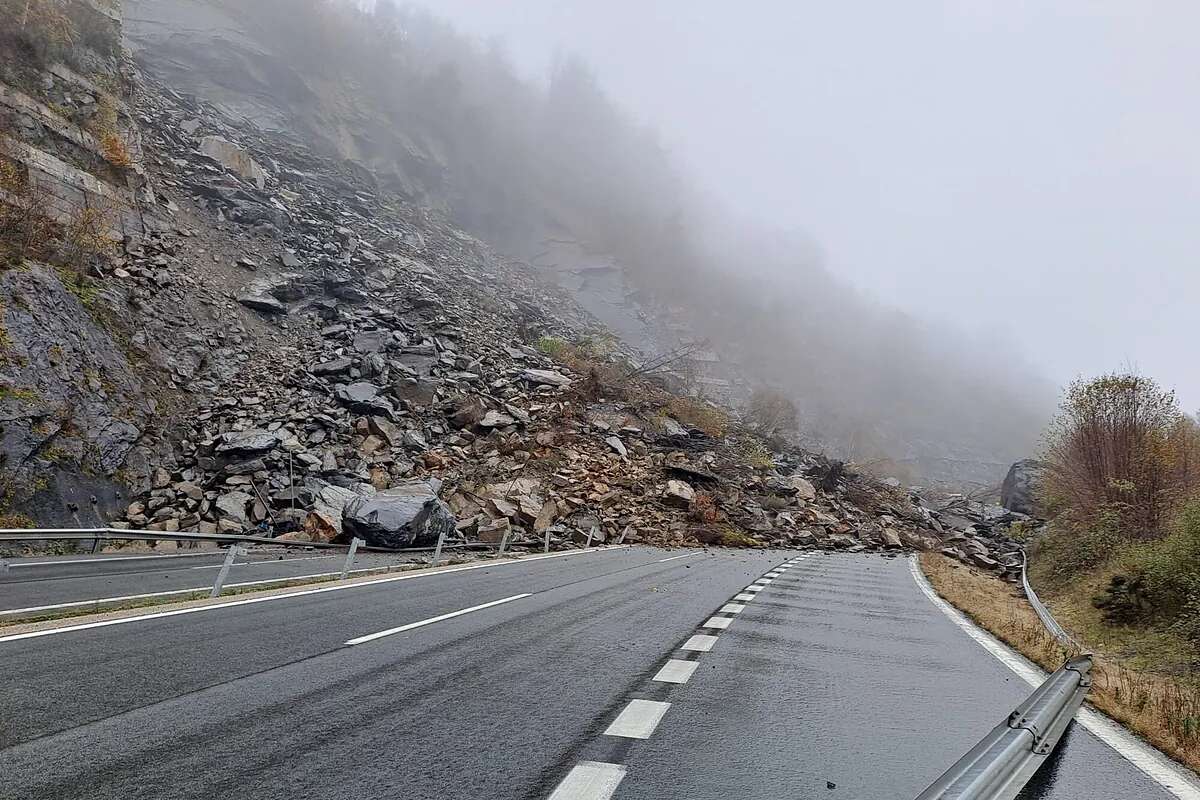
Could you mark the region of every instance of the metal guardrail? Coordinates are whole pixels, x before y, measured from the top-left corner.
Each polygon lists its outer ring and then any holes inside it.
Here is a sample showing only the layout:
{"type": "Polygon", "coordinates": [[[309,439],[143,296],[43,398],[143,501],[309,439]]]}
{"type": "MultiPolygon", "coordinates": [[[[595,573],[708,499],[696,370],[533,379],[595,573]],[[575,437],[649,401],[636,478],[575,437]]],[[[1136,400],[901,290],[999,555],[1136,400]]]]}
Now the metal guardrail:
{"type": "MultiPolygon", "coordinates": [[[[295,541],[250,534],[209,534],[186,532],[142,531],[113,528],[61,528],[57,529],[0,529],[0,544],[47,540],[82,541],[126,540],[133,541],[188,541],[235,545],[248,543],[252,544],[346,550],[351,546],[343,543],[295,541]]],[[[402,553],[431,552],[435,547],[400,548],[396,549],[361,545],[358,549],[371,552],[402,553]]],[[[493,545],[471,542],[449,543],[439,542],[437,549],[490,549],[493,545]]]]}
{"type": "Polygon", "coordinates": [[[915,800],[1012,800],[1050,755],[1080,707],[1091,685],[1092,660],[1088,655],[1068,660],[988,735],[918,796],[915,800]]]}
{"type": "Polygon", "coordinates": [[[1068,652],[1082,653],[1085,649],[1081,644],[1068,634],[1064,628],[1057,622],[1048,608],[1040,599],[1032,587],[1028,579],[1027,569],[1028,559],[1024,549],[1022,549],[1022,567],[1021,576],[1024,591],[1029,602],[1034,609],[1045,628],[1068,652]]]}

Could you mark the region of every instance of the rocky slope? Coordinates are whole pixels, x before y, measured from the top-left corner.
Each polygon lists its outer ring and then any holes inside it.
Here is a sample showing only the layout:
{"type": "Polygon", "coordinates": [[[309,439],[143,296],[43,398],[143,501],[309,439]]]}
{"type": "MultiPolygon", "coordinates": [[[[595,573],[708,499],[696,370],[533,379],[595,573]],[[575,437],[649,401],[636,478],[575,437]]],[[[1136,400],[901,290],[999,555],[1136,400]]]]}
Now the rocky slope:
{"type": "Polygon", "coordinates": [[[2,273],[9,344],[20,371],[4,398],[6,469],[17,463],[34,476],[26,496],[9,498],[36,521],[102,522],[160,531],[261,532],[301,541],[362,538],[382,546],[425,545],[444,531],[454,537],[534,546],[609,541],[876,549],[935,548],[1011,577],[1018,560],[1004,527],[1017,516],[960,500],[940,506],[794,447],[773,451],[726,411],[668,392],[659,377],[565,294],[527,266],[507,261],[437,215],[402,201],[347,164],[319,157],[290,135],[265,132],[204,102],[143,77],[134,102],[153,199],[142,210],[146,233],[126,237],[120,252],[73,292],[54,271],[35,264],[2,273]]]}

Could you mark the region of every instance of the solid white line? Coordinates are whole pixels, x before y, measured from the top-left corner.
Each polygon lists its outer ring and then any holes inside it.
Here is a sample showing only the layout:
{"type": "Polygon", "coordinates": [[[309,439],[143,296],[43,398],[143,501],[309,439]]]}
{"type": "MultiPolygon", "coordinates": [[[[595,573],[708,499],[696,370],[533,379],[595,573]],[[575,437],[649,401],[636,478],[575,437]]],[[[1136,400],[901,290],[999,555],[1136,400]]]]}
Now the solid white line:
{"type": "Polygon", "coordinates": [[[531,593],[520,594],[466,608],[396,627],[350,639],[343,644],[350,646],[357,645],[418,628],[517,600],[529,597],[531,593]]]}
{"type": "Polygon", "coordinates": [[[728,603],[719,610],[719,613],[729,613],[736,614],[742,612],[746,607],[745,605],[736,603],[728,603]]]}
{"type": "Polygon", "coordinates": [[[737,601],[744,602],[742,603],[751,601],[755,598],[755,594],[741,593],[735,595],[733,599],[737,601]]]}
{"type": "Polygon", "coordinates": [[[700,553],[686,553],[688,554],[679,555],[662,559],[661,559],[655,563],[663,563],[679,559],[697,556],[700,553]]]}
{"type": "Polygon", "coordinates": [[[724,617],[712,616],[701,627],[705,628],[720,629],[724,629],[728,628],[732,621],[732,618],[724,617]]]}
{"type": "Polygon", "coordinates": [[[670,659],[651,680],[660,682],[682,684],[688,682],[699,665],[698,661],[675,659],[670,659]]]}
{"type": "Polygon", "coordinates": [[[692,635],[679,649],[698,652],[710,652],[716,642],[718,637],[714,635],[700,634],[692,635]]]}
{"type": "Polygon", "coordinates": [[[90,564],[101,564],[109,562],[115,562],[139,560],[158,560],[178,558],[191,558],[205,556],[213,557],[223,555],[223,551],[215,550],[210,552],[198,553],[147,555],[116,557],[108,557],[84,559],[74,559],[70,560],[10,563],[10,569],[26,567],[90,564]]]}
{"type": "MultiPolygon", "coordinates": [[[[233,567],[240,567],[270,565],[287,562],[317,560],[337,558],[338,556],[330,555],[325,556],[314,556],[274,559],[258,560],[241,562],[237,562],[231,565],[233,567]]],[[[220,564],[214,564],[210,565],[204,565],[188,568],[192,570],[202,570],[219,569],[224,565],[220,564]]]]}
{"type": "Polygon", "coordinates": [[[615,792],[626,772],[626,767],[622,765],[600,762],[585,761],[575,766],[562,781],[550,796],[548,800],[609,800],[615,792]]]}
{"type": "Polygon", "coordinates": [[[648,739],[672,704],[667,702],[633,699],[603,733],[604,735],[638,739],[648,739]]]}
{"type": "MultiPolygon", "coordinates": [[[[1113,749],[1164,789],[1181,800],[1200,800],[1200,786],[1168,758],[1098,712],[1085,708],[1076,716],[1083,727],[1113,749]]],[[[923,594],[953,622],[988,652],[1030,685],[1036,687],[1045,681],[1047,674],[1033,663],[977,626],[962,613],[938,595],[921,570],[916,555],[910,558],[910,572],[923,594]]]]}
{"type": "MultiPolygon", "coordinates": [[[[171,617],[311,595],[373,586],[400,581],[448,574],[477,569],[510,565],[555,558],[628,549],[628,545],[566,551],[503,561],[490,561],[452,567],[416,571],[357,583],[318,587],[262,597],[257,597],[214,604],[81,624],[47,629],[0,637],[0,643],[141,621],[171,617]]],[[[273,580],[251,582],[257,584],[279,582],[273,580]]],[[[211,587],[182,591],[187,592],[203,591],[211,587]]],[[[181,592],[170,592],[161,594],[177,594],[181,592]]],[[[104,602],[92,600],[85,603],[104,602]]],[[[228,586],[251,584],[233,584],[228,586]]],[[[308,575],[299,577],[315,577],[308,575]]]]}

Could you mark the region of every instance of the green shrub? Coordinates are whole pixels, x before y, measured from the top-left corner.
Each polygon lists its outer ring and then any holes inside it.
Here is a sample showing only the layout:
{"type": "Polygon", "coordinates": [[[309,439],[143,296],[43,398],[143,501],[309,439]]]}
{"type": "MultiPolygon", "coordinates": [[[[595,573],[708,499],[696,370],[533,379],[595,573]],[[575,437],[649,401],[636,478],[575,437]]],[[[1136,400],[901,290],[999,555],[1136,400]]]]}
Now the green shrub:
{"type": "Polygon", "coordinates": [[[556,337],[548,336],[543,336],[537,341],[536,346],[539,351],[548,356],[557,360],[561,358],[569,349],[568,343],[564,340],[556,337]]]}
{"type": "Polygon", "coordinates": [[[1134,546],[1128,553],[1128,571],[1140,577],[1144,583],[1156,619],[1177,629],[1189,638],[1200,639],[1200,498],[1185,505],[1172,526],[1170,533],[1161,541],[1134,546]]]}

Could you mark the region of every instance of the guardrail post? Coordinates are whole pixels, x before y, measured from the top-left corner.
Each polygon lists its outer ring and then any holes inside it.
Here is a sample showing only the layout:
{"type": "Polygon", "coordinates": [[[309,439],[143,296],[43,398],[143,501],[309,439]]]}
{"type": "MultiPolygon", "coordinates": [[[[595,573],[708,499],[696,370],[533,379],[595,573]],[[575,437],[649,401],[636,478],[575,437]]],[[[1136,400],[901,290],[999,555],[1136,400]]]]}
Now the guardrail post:
{"type": "Polygon", "coordinates": [[[545,532],[544,545],[544,553],[549,553],[550,547],[550,531],[548,527],[545,532]]]}
{"type": "Polygon", "coordinates": [[[365,544],[364,540],[354,537],[351,542],[349,548],[343,567],[340,574],[341,579],[345,579],[350,570],[358,548],[361,545],[365,544]]]}
{"type": "Polygon", "coordinates": [[[101,541],[102,541],[101,537],[96,537],[93,541],[90,553],[95,555],[99,549],[101,541]]]}
{"type": "Polygon", "coordinates": [[[226,557],[218,573],[212,590],[210,594],[210,598],[215,598],[219,597],[224,583],[233,564],[234,559],[238,555],[244,555],[248,553],[246,549],[236,545],[231,545],[228,549],[226,557]]]}
{"type": "Polygon", "coordinates": [[[445,530],[444,527],[439,536],[431,562],[431,566],[435,566],[439,563],[444,542],[445,536],[445,530]]]}
{"type": "Polygon", "coordinates": [[[502,537],[498,552],[498,556],[503,556],[506,550],[510,536],[511,528],[510,529],[506,529],[502,537]]]}

